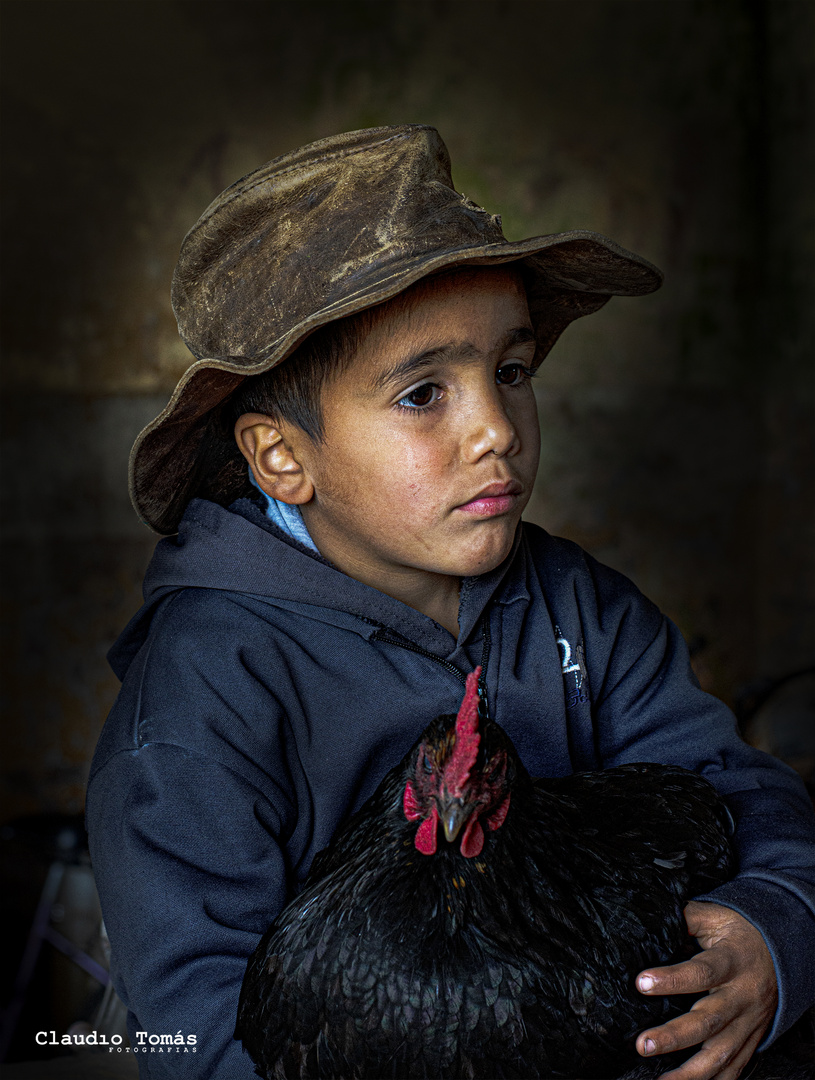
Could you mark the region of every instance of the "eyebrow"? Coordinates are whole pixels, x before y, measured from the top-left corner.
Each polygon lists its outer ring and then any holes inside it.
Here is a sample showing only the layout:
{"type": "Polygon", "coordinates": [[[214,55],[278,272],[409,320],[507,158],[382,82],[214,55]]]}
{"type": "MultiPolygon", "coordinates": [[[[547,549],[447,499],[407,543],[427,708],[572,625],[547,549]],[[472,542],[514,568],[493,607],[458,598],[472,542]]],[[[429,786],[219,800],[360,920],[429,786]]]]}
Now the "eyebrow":
{"type": "MultiPolygon", "coordinates": [[[[448,362],[455,359],[475,360],[483,354],[471,343],[455,344],[450,343],[438,346],[410,356],[381,372],[372,382],[373,392],[384,389],[391,385],[419,375],[434,364],[448,362]]],[[[535,334],[530,327],[517,327],[507,333],[501,344],[501,351],[504,352],[516,345],[529,343],[536,344],[535,334]]]]}

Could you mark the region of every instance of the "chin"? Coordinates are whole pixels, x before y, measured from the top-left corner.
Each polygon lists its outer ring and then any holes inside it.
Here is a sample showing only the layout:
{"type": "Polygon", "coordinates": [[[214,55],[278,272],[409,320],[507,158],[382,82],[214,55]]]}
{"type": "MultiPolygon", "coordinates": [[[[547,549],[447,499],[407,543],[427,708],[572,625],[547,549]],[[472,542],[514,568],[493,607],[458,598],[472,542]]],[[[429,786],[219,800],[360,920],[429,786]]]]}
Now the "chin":
{"type": "Polygon", "coordinates": [[[473,577],[488,573],[498,567],[508,556],[512,549],[517,525],[516,521],[506,535],[493,537],[479,548],[470,552],[461,559],[458,568],[449,572],[455,576],[462,577],[473,577]]]}

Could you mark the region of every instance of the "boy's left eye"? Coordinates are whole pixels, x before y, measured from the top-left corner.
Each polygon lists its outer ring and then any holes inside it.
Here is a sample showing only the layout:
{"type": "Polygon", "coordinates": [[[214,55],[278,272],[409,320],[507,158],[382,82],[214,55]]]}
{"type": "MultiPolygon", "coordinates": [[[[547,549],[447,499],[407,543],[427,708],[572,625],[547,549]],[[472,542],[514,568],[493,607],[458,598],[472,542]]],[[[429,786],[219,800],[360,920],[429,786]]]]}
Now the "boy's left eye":
{"type": "Polygon", "coordinates": [[[532,376],[533,372],[522,364],[517,362],[503,365],[496,370],[496,382],[500,385],[507,385],[511,386],[518,385],[532,376]]]}

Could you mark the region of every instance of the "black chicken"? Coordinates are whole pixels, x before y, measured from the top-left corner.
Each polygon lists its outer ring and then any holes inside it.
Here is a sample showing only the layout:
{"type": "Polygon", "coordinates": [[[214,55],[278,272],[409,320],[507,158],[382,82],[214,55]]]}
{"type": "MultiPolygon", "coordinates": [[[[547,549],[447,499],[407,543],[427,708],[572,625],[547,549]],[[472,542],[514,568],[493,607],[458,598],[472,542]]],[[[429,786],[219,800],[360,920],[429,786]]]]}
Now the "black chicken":
{"type": "Polygon", "coordinates": [[[636,1076],[655,1076],[669,1065],[662,1059],[645,1064],[632,1047],[638,1032],[688,1008],[690,1001],[643,997],[634,987],[634,975],[646,966],[678,962],[693,952],[681,912],[687,899],[722,883],[732,872],[729,813],[708,781],[679,767],[635,764],[558,779],[530,779],[505,731],[478,712],[477,670],[470,676],[459,716],[439,716],[315,861],[303,890],[270,927],[248,965],[240,999],[236,1034],[266,1078],[454,1078],[617,1077],[641,1063],[636,1076]]]}

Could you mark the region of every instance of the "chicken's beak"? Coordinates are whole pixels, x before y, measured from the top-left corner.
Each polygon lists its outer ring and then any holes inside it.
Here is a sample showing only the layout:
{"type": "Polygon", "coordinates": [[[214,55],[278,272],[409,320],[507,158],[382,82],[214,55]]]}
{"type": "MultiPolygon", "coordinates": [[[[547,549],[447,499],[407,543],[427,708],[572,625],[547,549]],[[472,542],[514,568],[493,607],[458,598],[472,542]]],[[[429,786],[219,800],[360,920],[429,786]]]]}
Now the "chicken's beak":
{"type": "Polygon", "coordinates": [[[470,810],[459,802],[455,801],[443,808],[440,816],[446,841],[451,844],[457,837],[469,816],[470,810]]]}

